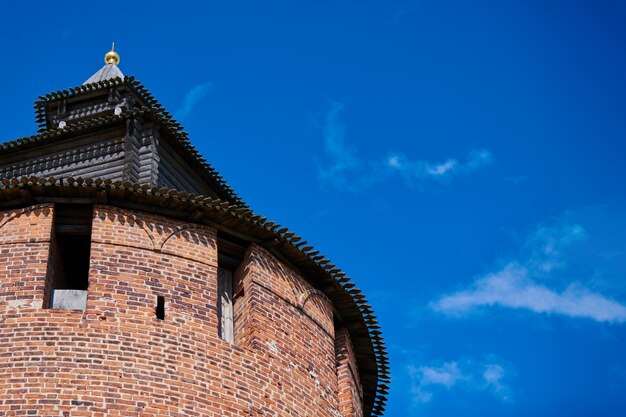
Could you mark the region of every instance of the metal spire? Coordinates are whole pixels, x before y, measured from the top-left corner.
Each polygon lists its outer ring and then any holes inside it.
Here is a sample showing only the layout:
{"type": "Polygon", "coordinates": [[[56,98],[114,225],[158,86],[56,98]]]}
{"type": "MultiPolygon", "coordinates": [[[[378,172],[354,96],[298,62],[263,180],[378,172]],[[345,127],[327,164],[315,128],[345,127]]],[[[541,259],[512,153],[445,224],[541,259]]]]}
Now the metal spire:
{"type": "Polygon", "coordinates": [[[112,45],[111,50],[104,55],[104,60],[106,64],[97,72],[91,76],[88,80],[83,83],[84,85],[115,78],[124,78],[124,75],[118,67],[120,61],[120,57],[118,53],[114,49],[115,45],[113,41],[112,45]]]}
{"type": "Polygon", "coordinates": [[[120,57],[119,54],[114,51],[115,44],[112,41],[112,46],[110,51],[106,53],[105,57],[104,58],[105,63],[110,64],[118,65],[120,61],[120,57]]]}

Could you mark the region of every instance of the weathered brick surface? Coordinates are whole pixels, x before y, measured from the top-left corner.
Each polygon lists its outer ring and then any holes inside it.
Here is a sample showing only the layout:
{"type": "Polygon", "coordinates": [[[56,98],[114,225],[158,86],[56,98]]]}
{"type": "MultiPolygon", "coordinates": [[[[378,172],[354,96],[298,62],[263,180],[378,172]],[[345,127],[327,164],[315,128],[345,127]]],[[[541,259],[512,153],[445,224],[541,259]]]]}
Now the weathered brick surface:
{"type": "Polygon", "coordinates": [[[335,409],[337,383],[334,347],[334,333],[332,325],[332,306],[325,296],[321,295],[299,276],[272,257],[268,252],[254,244],[248,251],[247,255],[236,276],[243,281],[237,283],[235,291],[235,343],[266,353],[283,364],[285,374],[291,377],[304,378],[309,391],[302,391],[300,412],[304,414],[306,407],[316,404],[316,408],[322,410],[330,406],[335,409]]]}
{"type": "Polygon", "coordinates": [[[261,248],[252,244],[235,276],[235,344],[230,344],[218,338],[217,291],[217,242],[215,229],[143,213],[99,205],[94,210],[87,310],[79,311],[43,309],[48,268],[54,206],[43,205],[0,213],[0,416],[82,416],[86,417],[223,416],[361,416],[356,411],[346,415],[346,362],[354,361],[349,354],[337,357],[331,303],[304,279],[261,248]],[[165,297],[165,321],[155,318],[156,296],[165,297]]]}
{"type": "Polygon", "coordinates": [[[335,345],[337,362],[336,363],[338,382],[338,393],[339,409],[343,417],[363,417],[362,402],[362,392],[356,359],[348,330],[345,328],[339,328],[336,333],[335,345]]]}
{"type": "MultiPolygon", "coordinates": [[[[0,214],[0,303],[13,314],[17,314],[15,309],[28,306],[39,309],[43,306],[43,298],[47,267],[53,215],[52,205],[39,205],[27,208],[2,212],[0,214]]],[[[0,322],[7,317],[2,314],[0,322]]]]}

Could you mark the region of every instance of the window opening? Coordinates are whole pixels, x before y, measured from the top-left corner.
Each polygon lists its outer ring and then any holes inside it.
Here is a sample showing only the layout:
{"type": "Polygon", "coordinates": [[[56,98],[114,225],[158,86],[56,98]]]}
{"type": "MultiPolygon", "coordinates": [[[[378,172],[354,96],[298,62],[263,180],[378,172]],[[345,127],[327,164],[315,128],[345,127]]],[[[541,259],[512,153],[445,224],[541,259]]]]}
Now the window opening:
{"type": "Polygon", "coordinates": [[[90,257],[91,235],[93,205],[69,204],[55,204],[54,224],[50,248],[47,289],[47,307],[54,309],[85,310],[86,306],[90,257]]]}
{"type": "Polygon", "coordinates": [[[156,314],[156,318],[160,320],[164,320],[165,316],[165,301],[164,296],[157,296],[157,305],[155,310],[156,314]]]}
{"type": "Polygon", "coordinates": [[[230,343],[234,343],[234,316],[232,294],[232,271],[224,268],[218,268],[218,288],[219,298],[218,302],[219,306],[220,326],[220,337],[224,340],[230,343]]]}
{"type": "Polygon", "coordinates": [[[230,343],[234,343],[234,297],[233,292],[234,288],[234,279],[236,272],[244,257],[248,242],[244,240],[222,232],[218,232],[218,302],[219,336],[224,340],[230,343]]]}

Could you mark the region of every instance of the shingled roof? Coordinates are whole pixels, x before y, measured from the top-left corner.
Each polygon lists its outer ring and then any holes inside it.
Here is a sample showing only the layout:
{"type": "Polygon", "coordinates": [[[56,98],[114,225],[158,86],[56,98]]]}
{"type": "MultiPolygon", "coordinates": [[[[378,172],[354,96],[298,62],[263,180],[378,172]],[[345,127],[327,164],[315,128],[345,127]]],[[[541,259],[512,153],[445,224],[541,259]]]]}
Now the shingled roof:
{"type": "Polygon", "coordinates": [[[200,175],[211,185],[220,199],[243,206],[247,206],[245,202],[239,197],[225,180],[191,143],[187,132],[141,83],[132,76],[121,78],[110,78],[90,84],[85,84],[49,93],[39,97],[35,102],[35,114],[38,127],[38,134],[9,141],[0,144],[0,155],[13,153],[19,150],[40,145],[70,134],[77,134],[89,129],[100,127],[116,119],[112,116],[122,116],[117,119],[128,119],[138,115],[151,115],[170,135],[172,144],[176,147],[180,154],[195,170],[200,175]],[[106,116],[90,118],[72,123],[60,129],[55,129],[48,115],[50,106],[65,100],[86,98],[99,92],[106,92],[112,88],[125,89],[134,94],[140,99],[137,107],[127,112],[116,115],[112,109],[106,116]]]}
{"type": "MultiPolygon", "coordinates": [[[[367,299],[351,280],[327,258],[301,238],[281,225],[253,212],[193,146],[183,128],[156,100],[143,85],[132,77],[108,77],[117,72],[107,64],[94,75],[98,81],[50,93],[40,97],[34,104],[40,133],[0,144],[0,208],[20,207],[43,202],[78,201],[105,204],[166,215],[208,225],[264,247],[279,259],[296,270],[330,298],[335,308],[336,317],[350,331],[363,387],[364,416],[379,416],[383,414],[390,381],[387,353],[378,322],[367,299]],[[49,176],[44,168],[32,169],[32,166],[45,167],[50,164],[32,156],[34,149],[54,149],[97,132],[125,132],[128,137],[129,126],[135,124],[156,126],[183,162],[198,172],[202,179],[211,187],[212,195],[204,195],[179,189],[134,181],[99,178],[81,178],[76,175],[49,176]],[[114,105],[97,107],[97,113],[65,115],[65,105],[69,102],[78,102],[107,94],[114,105]],[[136,102],[121,108],[119,93],[135,97],[136,102]],[[29,159],[21,165],[19,161],[27,155],[29,159]]],[[[118,138],[107,149],[120,145],[118,138]]],[[[65,149],[65,155],[74,151],[65,149]]]]}
{"type": "Polygon", "coordinates": [[[111,79],[116,78],[123,78],[124,76],[123,74],[116,64],[108,64],[108,63],[95,73],[88,79],[82,85],[92,84],[111,79]]]}
{"type": "Polygon", "coordinates": [[[118,66],[120,60],[120,56],[114,51],[115,45],[113,42],[111,49],[105,56],[105,66],[104,66],[83,83],[83,85],[96,83],[102,81],[115,78],[123,78],[124,76],[118,66]]]}

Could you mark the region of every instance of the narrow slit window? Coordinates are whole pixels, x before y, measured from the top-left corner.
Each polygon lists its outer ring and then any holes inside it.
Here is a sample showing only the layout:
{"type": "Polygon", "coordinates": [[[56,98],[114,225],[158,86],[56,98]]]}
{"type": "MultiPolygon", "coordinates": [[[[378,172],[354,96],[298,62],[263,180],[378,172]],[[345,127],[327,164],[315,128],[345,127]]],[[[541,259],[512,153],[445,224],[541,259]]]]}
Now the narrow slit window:
{"type": "Polygon", "coordinates": [[[220,267],[218,270],[218,293],[219,297],[218,302],[218,309],[220,321],[220,327],[219,332],[222,339],[230,343],[234,343],[234,316],[232,294],[233,281],[232,277],[233,275],[232,271],[220,267]]]}
{"type": "Polygon", "coordinates": [[[69,204],[55,204],[54,226],[51,240],[47,284],[47,307],[52,309],[85,310],[86,305],[90,259],[92,218],[93,210],[92,205],[69,204]]]}
{"type": "Polygon", "coordinates": [[[156,318],[160,320],[164,320],[165,318],[165,301],[164,296],[157,296],[157,303],[155,311],[156,313],[156,318]]]}
{"type": "MultiPolygon", "coordinates": [[[[217,236],[218,256],[218,280],[217,284],[218,296],[218,332],[220,338],[230,343],[234,343],[235,337],[235,308],[236,298],[234,291],[236,286],[234,281],[237,269],[243,260],[248,246],[248,242],[244,240],[220,231],[217,236]]],[[[242,292],[238,289],[239,292],[238,295],[242,292]]]]}

